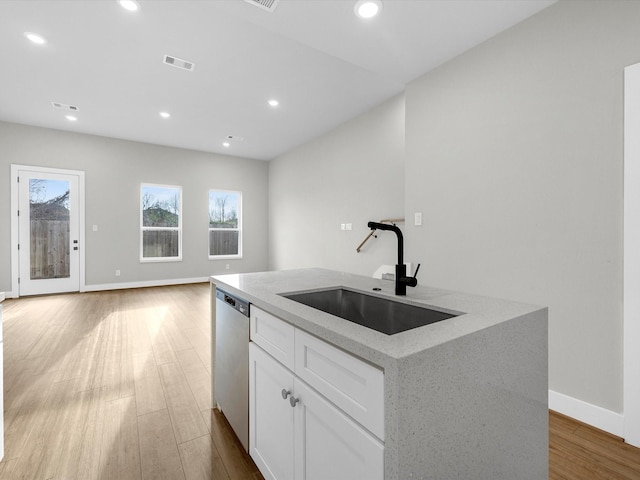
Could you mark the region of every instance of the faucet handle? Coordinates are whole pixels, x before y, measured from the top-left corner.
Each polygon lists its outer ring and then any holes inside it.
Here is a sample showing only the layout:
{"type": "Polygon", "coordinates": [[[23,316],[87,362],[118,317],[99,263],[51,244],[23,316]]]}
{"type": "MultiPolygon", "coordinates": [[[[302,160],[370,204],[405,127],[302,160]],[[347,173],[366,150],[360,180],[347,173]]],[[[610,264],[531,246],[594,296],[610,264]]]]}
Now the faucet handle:
{"type": "Polygon", "coordinates": [[[420,264],[418,264],[413,276],[406,277],[401,280],[403,283],[410,287],[416,287],[418,282],[417,281],[417,276],[420,266],[420,264]]]}
{"type": "Polygon", "coordinates": [[[417,266],[413,276],[413,278],[417,278],[418,272],[420,268],[421,264],[419,263],[417,266]]]}

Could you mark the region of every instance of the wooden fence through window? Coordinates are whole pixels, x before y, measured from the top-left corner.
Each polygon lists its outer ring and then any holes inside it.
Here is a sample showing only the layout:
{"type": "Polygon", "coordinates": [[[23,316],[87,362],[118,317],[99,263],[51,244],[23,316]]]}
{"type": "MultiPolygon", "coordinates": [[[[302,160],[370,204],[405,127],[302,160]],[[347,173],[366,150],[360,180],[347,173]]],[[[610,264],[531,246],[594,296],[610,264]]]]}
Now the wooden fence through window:
{"type": "Polygon", "coordinates": [[[30,255],[31,279],[66,278],[70,277],[70,272],[69,249],[70,245],[69,220],[30,220],[31,236],[31,246],[30,255]]]}

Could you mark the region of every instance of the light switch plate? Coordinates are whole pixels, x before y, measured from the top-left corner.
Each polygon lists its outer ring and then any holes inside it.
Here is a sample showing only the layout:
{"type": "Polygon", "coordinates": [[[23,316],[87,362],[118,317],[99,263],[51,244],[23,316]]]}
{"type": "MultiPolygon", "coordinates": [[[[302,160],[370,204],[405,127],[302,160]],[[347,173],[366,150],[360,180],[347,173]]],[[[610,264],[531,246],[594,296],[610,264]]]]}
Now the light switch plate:
{"type": "Polygon", "coordinates": [[[417,226],[421,226],[422,224],[422,214],[421,212],[418,212],[414,213],[414,225],[417,226]]]}

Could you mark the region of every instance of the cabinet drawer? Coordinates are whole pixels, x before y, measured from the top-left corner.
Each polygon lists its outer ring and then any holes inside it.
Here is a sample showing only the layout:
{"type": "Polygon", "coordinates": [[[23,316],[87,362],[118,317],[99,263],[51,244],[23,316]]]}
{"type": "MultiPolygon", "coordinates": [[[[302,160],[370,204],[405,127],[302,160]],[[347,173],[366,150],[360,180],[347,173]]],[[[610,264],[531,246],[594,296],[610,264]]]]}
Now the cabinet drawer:
{"type": "Polygon", "coordinates": [[[295,327],[256,307],[251,304],[250,313],[250,338],[257,344],[288,368],[293,371],[294,369],[294,333],[295,327]]]}
{"type": "Polygon", "coordinates": [[[295,329],[295,373],[346,413],[382,440],[384,440],[384,376],[383,371],[303,331],[295,329]]]}

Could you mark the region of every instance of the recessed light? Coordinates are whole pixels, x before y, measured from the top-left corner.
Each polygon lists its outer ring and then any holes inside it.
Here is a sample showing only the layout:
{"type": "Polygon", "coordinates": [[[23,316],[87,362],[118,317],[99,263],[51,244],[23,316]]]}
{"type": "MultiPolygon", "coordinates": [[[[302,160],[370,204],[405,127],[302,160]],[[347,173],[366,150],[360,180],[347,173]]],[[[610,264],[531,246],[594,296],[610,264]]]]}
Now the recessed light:
{"type": "Polygon", "coordinates": [[[135,0],[118,0],[120,5],[125,9],[132,12],[137,11],[140,9],[140,4],[135,0]]]}
{"type": "Polygon", "coordinates": [[[35,44],[42,45],[47,43],[47,40],[42,36],[36,33],[30,32],[25,32],[24,34],[26,38],[30,40],[31,42],[35,44]]]}
{"type": "Polygon", "coordinates": [[[166,119],[170,117],[171,116],[170,113],[166,112],[160,112],[160,115],[161,117],[166,119]]]}
{"type": "Polygon", "coordinates": [[[359,17],[367,19],[376,16],[382,9],[382,0],[359,0],[354,7],[355,12],[359,17]]]}
{"type": "Polygon", "coordinates": [[[77,121],[77,117],[76,117],[72,115],[66,115],[65,118],[70,121],[73,122],[77,121]]]}
{"type": "Polygon", "coordinates": [[[270,99],[268,102],[268,104],[272,107],[277,107],[279,105],[279,101],[275,99],[270,99]]]}
{"type": "Polygon", "coordinates": [[[223,145],[226,148],[230,147],[230,143],[228,142],[223,142],[222,146],[223,145]]]}

